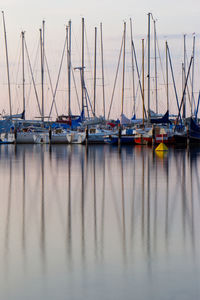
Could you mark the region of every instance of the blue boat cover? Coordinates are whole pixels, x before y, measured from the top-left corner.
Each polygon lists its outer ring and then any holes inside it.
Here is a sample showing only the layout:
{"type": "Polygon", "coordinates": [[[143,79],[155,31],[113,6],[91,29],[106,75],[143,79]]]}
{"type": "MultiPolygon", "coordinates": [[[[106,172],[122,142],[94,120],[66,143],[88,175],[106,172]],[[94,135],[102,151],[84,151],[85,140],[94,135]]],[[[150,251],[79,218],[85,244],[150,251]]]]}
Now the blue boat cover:
{"type": "Polygon", "coordinates": [[[169,112],[168,110],[162,118],[157,118],[149,120],[151,121],[151,123],[159,124],[170,123],[171,125],[171,121],[169,119],[169,112]]]}

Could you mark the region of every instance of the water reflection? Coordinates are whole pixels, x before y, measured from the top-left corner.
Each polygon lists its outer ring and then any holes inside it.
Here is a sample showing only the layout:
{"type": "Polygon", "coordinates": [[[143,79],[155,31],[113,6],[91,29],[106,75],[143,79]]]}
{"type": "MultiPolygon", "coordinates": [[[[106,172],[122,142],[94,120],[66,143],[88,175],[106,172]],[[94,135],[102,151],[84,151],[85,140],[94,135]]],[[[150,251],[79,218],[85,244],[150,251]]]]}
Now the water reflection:
{"type": "MultiPolygon", "coordinates": [[[[161,299],[152,287],[159,278],[162,289],[173,288],[173,283],[166,283],[166,278],[170,279],[171,272],[177,273],[181,268],[183,275],[189,268],[191,277],[198,278],[199,254],[199,243],[198,236],[200,204],[199,200],[200,186],[199,179],[200,151],[195,149],[189,151],[172,149],[163,157],[157,156],[149,147],[122,147],[119,152],[118,147],[98,146],[85,147],[80,145],[58,146],[39,145],[31,146],[9,145],[1,148],[0,172],[2,196],[1,207],[1,228],[0,235],[2,243],[0,247],[2,288],[1,296],[5,299],[27,299],[25,290],[16,287],[15,283],[24,284],[34,300],[36,296],[33,281],[40,277],[40,288],[36,297],[47,299],[55,299],[55,288],[59,295],[64,295],[67,287],[71,299],[92,299],[89,289],[94,289],[97,295],[97,299],[101,299],[101,293],[98,289],[98,283],[108,289],[113,287],[112,277],[120,284],[112,290],[115,299],[120,299],[119,287],[123,283],[127,290],[126,299],[132,299],[130,292],[134,286],[138,299],[146,299],[145,292],[130,283],[132,278],[140,271],[140,276],[135,279],[139,286],[143,281],[152,299],[161,299]],[[61,284],[64,277],[66,285],[61,284]],[[95,280],[91,279],[95,273],[95,280]]],[[[185,283],[185,277],[180,273],[180,286],[185,283]]],[[[189,291],[193,296],[194,288],[191,284],[189,291]]],[[[200,292],[196,288],[195,297],[200,292]]]]}

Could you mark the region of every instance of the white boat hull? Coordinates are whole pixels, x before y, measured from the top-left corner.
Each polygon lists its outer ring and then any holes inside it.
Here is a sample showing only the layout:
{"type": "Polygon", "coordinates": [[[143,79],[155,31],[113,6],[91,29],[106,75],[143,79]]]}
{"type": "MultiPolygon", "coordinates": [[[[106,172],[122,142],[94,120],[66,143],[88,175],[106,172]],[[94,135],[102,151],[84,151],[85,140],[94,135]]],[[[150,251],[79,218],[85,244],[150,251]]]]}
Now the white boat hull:
{"type": "Polygon", "coordinates": [[[0,136],[1,141],[4,143],[14,143],[15,141],[15,137],[14,133],[2,133],[0,136]]]}
{"type": "Polygon", "coordinates": [[[51,144],[66,144],[68,143],[67,134],[68,133],[60,133],[56,134],[52,133],[51,138],[51,144]]]}
{"type": "Polygon", "coordinates": [[[34,144],[35,142],[34,135],[36,134],[33,132],[17,132],[15,142],[18,144],[34,144]]]}
{"type": "Polygon", "coordinates": [[[49,142],[49,135],[46,131],[46,133],[35,133],[34,136],[34,143],[39,144],[48,144],[49,142]]]}
{"type": "Polygon", "coordinates": [[[85,142],[86,137],[86,133],[84,132],[69,132],[71,133],[67,133],[67,135],[66,135],[68,143],[73,144],[81,144],[85,142]]]}

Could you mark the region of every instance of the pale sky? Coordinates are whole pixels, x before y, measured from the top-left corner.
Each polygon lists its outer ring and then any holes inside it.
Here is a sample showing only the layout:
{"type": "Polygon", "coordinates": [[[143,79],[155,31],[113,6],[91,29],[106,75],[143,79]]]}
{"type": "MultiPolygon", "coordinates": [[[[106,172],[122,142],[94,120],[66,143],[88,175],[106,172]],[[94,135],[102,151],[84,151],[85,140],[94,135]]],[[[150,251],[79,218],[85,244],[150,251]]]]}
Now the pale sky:
{"type": "MultiPolygon", "coordinates": [[[[78,0],[71,1],[55,0],[32,1],[18,0],[3,0],[1,3],[1,10],[3,10],[5,15],[12,87],[12,92],[13,112],[20,111],[22,106],[20,98],[20,85],[18,85],[18,92],[16,97],[16,86],[20,81],[20,34],[22,30],[26,30],[26,39],[31,56],[32,64],[34,64],[37,46],[39,39],[39,31],[43,18],[46,22],[46,53],[50,68],[53,84],[55,86],[59,65],[65,37],[65,26],[70,18],[72,21],[72,29],[73,33],[72,44],[72,49],[74,61],[73,63],[75,67],[80,62],[81,28],[81,18],[85,17],[88,45],[84,46],[89,49],[90,55],[89,63],[85,68],[90,72],[88,84],[90,87],[90,95],[92,99],[92,89],[94,29],[95,25],[99,28],[100,21],[103,23],[104,51],[105,67],[105,75],[107,102],[109,104],[117,64],[123,29],[123,22],[127,20],[127,54],[128,56],[126,69],[130,71],[127,77],[127,91],[131,89],[130,68],[130,59],[129,22],[130,16],[133,21],[133,32],[138,55],[140,58],[141,50],[141,37],[146,38],[147,28],[147,13],[151,11],[157,21],[157,30],[158,36],[163,35],[159,42],[162,56],[164,57],[164,45],[165,39],[168,39],[176,72],[177,80],[177,84],[180,88],[181,76],[181,66],[183,47],[182,35],[186,33],[188,41],[188,60],[191,54],[192,44],[192,32],[197,34],[196,42],[197,50],[199,47],[199,23],[200,2],[196,0],[188,1],[185,0],[181,1],[135,1],[127,0],[123,1],[115,0],[117,1],[104,0],[98,1],[86,0],[82,1],[78,0]]],[[[6,88],[6,67],[3,28],[1,21],[0,48],[1,46],[0,63],[2,71],[0,75],[0,83],[2,87],[2,100],[0,104],[0,113],[4,108],[8,113],[8,97],[6,88]]],[[[37,109],[33,104],[34,101],[33,96],[29,96],[29,110],[28,114],[32,117],[37,114],[37,109]]],[[[119,81],[117,95],[119,99],[116,99],[114,105],[115,114],[119,114],[121,97],[119,95],[121,87],[121,83],[119,81]]],[[[46,114],[48,114],[48,106],[51,101],[51,97],[48,90],[46,95],[48,104],[46,110],[46,114]]],[[[129,118],[132,104],[129,103],[126,108],[129,118]]],[[[60,105],[60,114],[66,107],[66,103],[60,105]]],[[[161,94],[163,86],[161,74],[159,80],[161,85],[160,92],[161,94]]],[[[64,74],[61,80],[63,85],[67,80],[64,74]]],[[[96,96],[101,98],[101,91],[98,91],[96,96]]],[[[161,107],[162,113],[165,108],[163,102],[161,107]]],[[[66,94],[60,98],[65,102],[66,94]]],[[[101,114],[101,106],[99,103],[99,113],[101,114]]],[[[139,59],[138,63],[141,69],[141,62],[139,59]]],[[[196,94],[200,87],[196,86],[196,94]]],[[[127,99],[132,98],[127,94],[127,99]]],[[[152,73],[154,67],[152,61],[152,73]]],[[[39,74],[37,81],[39,86],[39,74]]],[[[195,64],[199,64],[198,59],[195,64]]],[[[163,66],[166,64],[163,60],[163,66]]],[[[77,110],[77,106],[73,109],[77,110]]]]}

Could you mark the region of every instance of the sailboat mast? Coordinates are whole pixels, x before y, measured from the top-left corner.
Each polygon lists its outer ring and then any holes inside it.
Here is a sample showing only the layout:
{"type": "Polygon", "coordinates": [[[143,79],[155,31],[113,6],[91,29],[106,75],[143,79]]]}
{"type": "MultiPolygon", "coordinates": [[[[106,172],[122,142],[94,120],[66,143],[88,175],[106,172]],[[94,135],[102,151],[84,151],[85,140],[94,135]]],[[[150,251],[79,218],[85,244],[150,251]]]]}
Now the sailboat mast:
{"type": "Polygon", "coordinates": [[[148,80],[148,121],[150,121],[150,19],[151,13],[148,13],[148,72],[147,76],[148,80]]]}
{"type": "Polygon", "coordinates": [[[71,19],[68,23],[68,26],[66,26],[66,31],[67,51],[67,58],[68,74],[68,116],[72,115],[71,114],[71,19]]]}
{"type": "Polygon", "coordinates": [[[121,115],[123,114],[124,98],[124,91],[125,75],[125,56],[126,40],[126,22],[124,22],[124,31],[123,46],[123,69],[122,84],[122,94],[121,109],[121,115]]]}
{"type": "Polygon", "coordinates": [[[94,105],[93,109],[94,111],[94,115],[96,115],[96,60],[97,52],[96,54],[97,50],[97,27],[95,27],[95,40],[94,55],[94,105]]]}
{"type": "Polygon", "coordinates": [[[69,98],[67,98],[68,104],[68,116],[70,115],[70,111],[69,96],[69,27],[70,26],[66,25],[66,42],[67,58],[67,74],[68,72],[67,81],[68,93],[67,97],[69,98]]]}
{"type": "Polygon", "coordinates": [[[41,112],[42,122],[44,122],[44,30],[45,22],[43,19],[42,25],[42,29],[40,29],[40,41],[41,57],[41,95],[42,101],[41,112]]]}
{"type": "Polygon", "coordinates": [[[22,98],[23,96],[23,113],[24,111],[23,117],[25,120],[25,77],[24,62],[24,37],[25,33],[23,30],[21,34],[22,38],[22,82],[23,94],[22,98]]]}
{"type": "Polygon", "coordinates": [[[103,98],[103,108],[104,120],[105,118],[105,93],[104,78],[104,66],[103,51],[103,38],[102,27],[102,23],[100,23],[100,27],[101,41],[101,59],[102,75],[102,82],[103,98]]]}
{"type": "Polygon", "coordinates": [[[82,60],[81,75],[81,80],[82,96],[82,112],[84,109],[84,90],[85,92],[84,85],[84,18],[82,18],[82,60]]]}
{"type": "Polygon", "coordinates": [[[41,56],[41,96],[42,100],[41,111],[41,118],[42,122],[44,121],[43,114],[43,61],[42,57],[43,59],[43,55],[42,52],[43,54],[42,47],[42,30],[41,28],[39,29],[40,33],[40,50],[41,54],[40,52],[41,56]]]}
{"type": "Polygon", "coordinates": [[[130,17],[130,24],[131,40],[131,54],[132,70],[132,77],[133,93],[133,100],[134,116],[135,114],[135,85],[134,70],[134,64],[133,49],[133,40],[132,25],[132,20],[130,17]]]}
{"type": "Polygon", "coordinates": [[[5,23],[4,12],[2,11],[3,22],[4,32],[5,46],[6,52],[6,56],[7,72],[8,86],[9,102],[10,115],[12,115],[12,111],[11,98],[11,94],[10,81],[9,66],[8,50],[7,43],[6,27],[5,23]]]}
{"type": "Polygon", "coordinates": [[[71,43],[72,38],[71,35],[72,37],[71,30],[72,32],[71,26],[72,28],[71,24],[72,26],[71,20],[69,20],[69,59],[68,74],[68,82],[69,86],[68,84],[69,94],[69,115],[71,115],[71,49],[72,41],[71,43]]]}
{"type": "Polygon", "coordinates": [[[156,41],[157,43],[156,28],[156,22],[154,19],[154,50],[155,66],[155,92],[156,108],[156,113],[158,113],[158,96],[157,81],[157,50],[156,43],[157,45],[156,41]]]}
{"type": "MultiPolygon", "coordinates": [[[[182,62],[182,93],[184,92],[185,78],[185,77],[184,62],[183,64],[182,62]]],[[[185,118],[184,113],[184,103],[185,95],[183,94],[183,103],[182,116],[183,120],[185,118]]]]}
{"type": "Polygon", "coordinates": [[[194,66],[195,58],[195,34],[193,37],[193,57],[192,72],[192,95],[191,99],[192,97],[191,104],[191,115],[193,114],[194,100],[194,68],[195,64],[194,66]]]}
{"type": "Polygon", "coordinates": [[[169,89],[168,74],[168,55],[167,51],[168,45],[166,40],[166,87],[167,101],[167,109],[169,112],[169,89]]]}
{"type": "Polygon", "coordinates": [[[145,111],[144,107],[145,109],[144,102],[144,39],[142,39],[142,96],[143,112],[143,129],[144,127],[144,117],[145,111]]]}
{"type": "MultiPolygon", "coordinates": [[[[185,86],[186,76],[186,72],[185,74],[186,68],[186,36],[184,33],[184,56],[183,71],[183,87],[185,86]]],[[[186,93],[184,93],[183,108],[183,119],[187,118],[186,117],[186,93]]]]}

